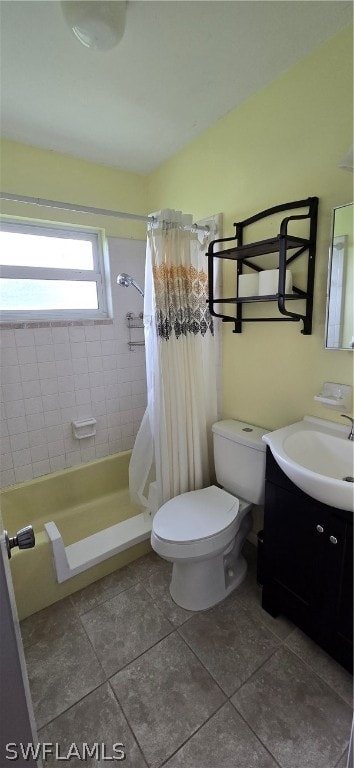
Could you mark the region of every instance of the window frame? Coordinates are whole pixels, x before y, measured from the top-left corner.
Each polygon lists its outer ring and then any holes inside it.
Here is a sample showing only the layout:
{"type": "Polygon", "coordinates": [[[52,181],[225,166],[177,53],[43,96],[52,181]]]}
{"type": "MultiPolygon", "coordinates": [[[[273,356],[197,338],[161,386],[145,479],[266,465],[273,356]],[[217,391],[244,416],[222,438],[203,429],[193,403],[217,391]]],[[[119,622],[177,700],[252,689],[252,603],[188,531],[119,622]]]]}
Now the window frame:
{"type": "Polygon", "coordinates": [[[98,309],[90,309],[0,310],[0,326],[6,323],[23,322],[92,320],[109,318],[107,289],[108,277],[108,262],[105,239],[103,230],[89,227],[81,227],[73,225],[46,223],[0,217],[0,227],[2,231],[26,234],[40,235],[75,240],[90,240],[92,244],[93,270],[5,265],[0,264],[0,277],[13,279],[60,280],[84,282],[85,281],[96,282],[98,309]]]}

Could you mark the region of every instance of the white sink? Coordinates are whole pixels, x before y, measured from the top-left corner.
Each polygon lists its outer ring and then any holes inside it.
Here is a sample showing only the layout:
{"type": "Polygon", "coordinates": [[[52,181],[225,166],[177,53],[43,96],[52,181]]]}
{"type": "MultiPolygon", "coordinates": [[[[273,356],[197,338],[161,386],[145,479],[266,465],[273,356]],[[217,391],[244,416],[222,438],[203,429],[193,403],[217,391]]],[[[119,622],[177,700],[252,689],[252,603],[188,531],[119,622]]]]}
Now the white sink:
{"type": "Polygon", "coordinates": [[[343,478],[354,478],[354,442],[347,439],[351,425],[344,426],[310,416],[305,416],[304,420],[264,435],[262,439],[269,446],[276,461],[288,478],[303,491],[315,499],[331,506],[348,511],[354,511],[354,483],[343,478]]]}

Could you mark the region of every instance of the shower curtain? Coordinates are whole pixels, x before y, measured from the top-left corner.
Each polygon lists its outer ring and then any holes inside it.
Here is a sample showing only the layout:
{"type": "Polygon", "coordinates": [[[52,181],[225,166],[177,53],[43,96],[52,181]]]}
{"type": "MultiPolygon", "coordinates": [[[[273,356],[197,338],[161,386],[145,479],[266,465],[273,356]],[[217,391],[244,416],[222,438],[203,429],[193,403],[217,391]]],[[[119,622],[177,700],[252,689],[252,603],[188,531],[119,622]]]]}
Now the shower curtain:
{"type": "Polygon", "coordinates": [[[156,479],[157,507],[181,493],[210,485],[211,425],[218,417],[218,401],[217,380],[219,368],[219,354],[218,333],[207,306],[207,260],[205,255],[211,236],[191,231],[192,216],[171,210],[165,209],[154,215],[153,223],[148,226],[145,277],[144,319],[147,377],[147,407],[133,449],[129,472],[131,497],[135,502],[147,506],[150,481],[156,479]]]}

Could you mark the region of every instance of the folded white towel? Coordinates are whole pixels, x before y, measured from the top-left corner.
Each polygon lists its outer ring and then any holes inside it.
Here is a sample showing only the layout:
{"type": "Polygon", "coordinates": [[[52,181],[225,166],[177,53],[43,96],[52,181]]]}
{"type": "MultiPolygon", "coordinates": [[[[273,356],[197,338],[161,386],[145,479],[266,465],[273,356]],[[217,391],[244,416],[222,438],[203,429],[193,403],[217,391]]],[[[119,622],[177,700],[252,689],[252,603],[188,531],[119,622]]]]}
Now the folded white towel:
{"type": "Polygon", "coordinates": [[[239,275],[238,292],[238,297],[256,296],[258,295],[259,287],[259,282],[258,273],[254,272],[256,273],[250,274],[239,275]]]}
{"type": "MultiPolygon", "coordinates": [[[[273,270],[264,270],[259,273],[259,288],[258,295],[275,295],[278,291],[279,269],[275,269],[273,270]]],[[[290,270],[286,270],[285,289],[285,293],[290,293],[292,290],[292,275],[290,270]]]]}

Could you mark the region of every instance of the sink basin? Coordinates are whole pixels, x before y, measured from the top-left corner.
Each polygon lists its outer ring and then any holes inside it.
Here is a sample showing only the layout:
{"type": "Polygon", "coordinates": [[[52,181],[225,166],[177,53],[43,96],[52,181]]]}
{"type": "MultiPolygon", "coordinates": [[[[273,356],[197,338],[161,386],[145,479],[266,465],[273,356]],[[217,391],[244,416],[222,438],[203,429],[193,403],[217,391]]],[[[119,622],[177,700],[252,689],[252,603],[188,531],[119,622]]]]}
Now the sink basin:
{"type": "Polygon", "coordinates": [[[348,511],[354,511],[354,482],[350,482],[354,475],[354,442],[348,440],[349,428],[311,416],[306,416],[302,421],[264,435],[262,439],[269,446],[276,461],[288,478],[303,491],[315,499],[331,506],[348,511]]]}

